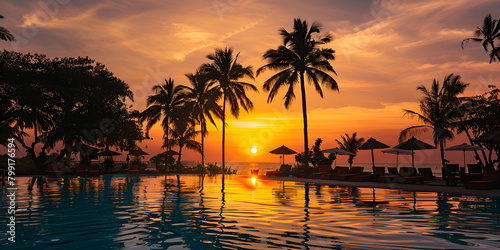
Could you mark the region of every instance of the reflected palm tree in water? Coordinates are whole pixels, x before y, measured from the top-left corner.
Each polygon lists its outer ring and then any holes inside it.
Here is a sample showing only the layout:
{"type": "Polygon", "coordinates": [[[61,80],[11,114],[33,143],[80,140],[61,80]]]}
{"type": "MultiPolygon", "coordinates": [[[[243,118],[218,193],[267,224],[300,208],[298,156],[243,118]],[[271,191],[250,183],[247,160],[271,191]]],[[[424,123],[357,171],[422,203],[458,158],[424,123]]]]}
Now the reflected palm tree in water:
{"type": "Polygon", "coordinates": [[[303,224],[304,230],[304,239],[301,243],[307,248],[305,249],[309,249],[308,242],[309,242],[310,234],[310,229],[311,229],[308,224],[309,220],[310,220],[309,203],[309,183],[304,183],[304,188],[305,192],[304,197],[304,226],[303,224]]]}
{"type": "Polygon", "coordinates": [[[356,204],[357,207],[368,207],[372,209],[366,210],[369,212],[373,214],[374,217],[375,215],[375,214],[383,211],[383,210],[380,206],[380,205],[384,204],[389,204],[389,202],[387,201],[376,201],[376,189],[374,188],[372,188],[372,200],[368,201],[361,201],[356,204]]]}

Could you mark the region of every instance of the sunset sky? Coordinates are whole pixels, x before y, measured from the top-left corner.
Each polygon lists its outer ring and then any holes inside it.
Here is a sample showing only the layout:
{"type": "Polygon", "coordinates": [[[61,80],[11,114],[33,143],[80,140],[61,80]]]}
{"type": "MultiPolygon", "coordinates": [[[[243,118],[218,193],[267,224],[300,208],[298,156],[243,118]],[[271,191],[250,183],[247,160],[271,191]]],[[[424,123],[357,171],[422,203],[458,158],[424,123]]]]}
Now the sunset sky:
{"type": "MultiPolygon", "coordinates": [[[[324,0],[298,1],[217,0],[213,1],[170,1],[52,0],[46,1],[4,0],[0,12],[5,18],[0,23],[14,34],[18,42],[0,42],[0,49],[46,54],[50,57],[87,56],[105,64],[115,75],[129,84],[134,94],[133,108],[141,111],[146,108],[146,97],[152,94],[151,87],[170,77],[178,84],[189,84],[183,74],[194,72],[216,48],[229,46],[240,53],[239,62],[244,65],[251,65],[256,69],[263,65],[262,55],[267,49],[276,48],[282,41],[277,29],[284,28],[291,31],[294,18],[299,17],[311,23],[317,21],[322,24],[322,34],[331,33],[335,39],[327,46],[335,49],[336,59],[331,62],[339,76],[334,76],[338,83],[340,92],[324,91],[324,99],[320,98],[313,87],[307,86],[310,146],[320,136],[323,140],[324,149],[338,146],[335,140],[345,133],[358,132],[358,136],[366,138],[373,137],[391,146],[396,145],[400,130],[420,122],[403,116],[402,108],[418,111],[418,102],[421,94],[415,90],[421,84],[429,86],[434,78],[440,81],[451,73],[460,74],[464,81],[471,84],[465,95],[483,94],[491,84],[499,86],[499,63],[488,64],[489,58],[480,44],[466,44],[463,51],[460,46],[462,40],[472,36],[475,29],[490,12],[495,19],[500,18],[500,3],[494,0],[482,1],[451,0],[445,1],[328,1],[324,0]]],[[[273,73],[269,71],[250,82],[259,88],[259,93],[248,93],[255,105],[252,113],[242,113],[238,119],[228,118],[226,161],[254,162],[278,162],[280,157],[267,152],[283,144],[299,152],[303,150],[303,140],[300,89],[296,88],[296,99],[288,110],[283,107],[283,89],[271,104],[266,103],[267,95],[262,89],[262,83],[273,73]],[[252,145],[258,148],[256,155],[251,153],[252,145]]],[[[206,142],[207,161],[221,162],[221,132],[211,125],[206,142]]],[[[145,141],[140,145],[151,155],[161,152],[162,130],[157,126],[151,133],[154,141],[145,141]]],[[[375,158],[379,162],[393,162],[395,156],[378,153],[375,158]]],[[[355,162],[370,162],[369,151],[360,151],[355,162]]],[[[433,153],[425,153],[425,162],[439,162],[438,150],[433,153]]],[[[462,152],[446,152],[447,158],[461,162],[462,152]]],[[[183,160],[200,160],[199,154],[187,151],[183,160]]],[[[452,146],[466,141],[460,136],[446,145],[452,146]]],[[[418,136],[423,141],[431,142],[431,133],[418,136]]],[[[220,120],[217,125],[220,131],[220,120]]]]}

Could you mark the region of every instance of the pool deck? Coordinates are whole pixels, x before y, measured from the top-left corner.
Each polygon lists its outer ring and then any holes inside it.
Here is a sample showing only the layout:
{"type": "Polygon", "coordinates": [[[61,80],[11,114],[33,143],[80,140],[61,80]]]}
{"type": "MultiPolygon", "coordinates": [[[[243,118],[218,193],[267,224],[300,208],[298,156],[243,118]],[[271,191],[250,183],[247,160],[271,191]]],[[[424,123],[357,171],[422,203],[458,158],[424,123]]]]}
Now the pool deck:
{"type": "Polygon", "coordinates": [[[463,186],[447,186],[444,181],[440,180],[430,181],[426,181],[425,184],[410,184],[390,183],[368,182],[361,182],[341,181],[333,180],[313,179],[290,177],[274,177],[258,176],[261,178],[271,180],[299,182],[329,185],[348,186],[370,188],[375,188],[396,189],[419,192],[432,192],[447,193],[467,195],[473,195],[493,197],[500,197],[500,189],[483,190],[473,189],[467,189],[463,186]]]}

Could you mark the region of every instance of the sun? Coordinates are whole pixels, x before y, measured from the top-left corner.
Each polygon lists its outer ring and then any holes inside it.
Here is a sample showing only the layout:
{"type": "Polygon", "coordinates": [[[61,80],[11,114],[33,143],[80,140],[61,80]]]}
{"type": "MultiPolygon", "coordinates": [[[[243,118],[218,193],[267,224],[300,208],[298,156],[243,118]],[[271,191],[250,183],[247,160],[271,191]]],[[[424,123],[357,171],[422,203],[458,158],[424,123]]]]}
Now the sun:
{"type": "Polygon", "coordinates": [[[258,146],[252,146],[251,150],[251,154],[252,153],[254,154],[258,152],[257,147],[258,146]]]}

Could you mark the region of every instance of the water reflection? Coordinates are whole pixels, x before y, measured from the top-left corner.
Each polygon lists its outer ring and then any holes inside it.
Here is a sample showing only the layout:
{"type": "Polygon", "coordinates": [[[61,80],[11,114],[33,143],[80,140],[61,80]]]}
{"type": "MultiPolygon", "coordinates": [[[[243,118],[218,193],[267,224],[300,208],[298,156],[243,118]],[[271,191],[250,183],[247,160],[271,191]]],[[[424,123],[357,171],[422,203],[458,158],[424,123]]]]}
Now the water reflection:
{"type": "MultiPolygon", "coordinates": [[[[18,193],[17,234],[19,241],[13,246],[5,239],[0,240],[1,249],[12,249],[42,247],[81,248],[120,248],[137,247],[163,249],[171,247],[194,249],[257,249],[274,247],[289,249],[379,248],[440,248],[487,247],[498,246],[500,218],[500,201],[496,198],[365,188],[347,187],[253,179],[240,176],[185,176],[105,176],[89,178],[65,178],[61,181],[46,181],[42,178],[19,178],[19,186],[26,187],[18,193]]],[[[0,207],[5,212],[9,204],[3,198],[0,207]]],[[[0,224],[7,224],[7,217],[0,217],[0,224]]],[[[1,195],[5,197],[4,188],[1,195]]]]}

